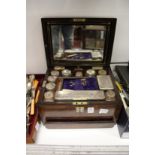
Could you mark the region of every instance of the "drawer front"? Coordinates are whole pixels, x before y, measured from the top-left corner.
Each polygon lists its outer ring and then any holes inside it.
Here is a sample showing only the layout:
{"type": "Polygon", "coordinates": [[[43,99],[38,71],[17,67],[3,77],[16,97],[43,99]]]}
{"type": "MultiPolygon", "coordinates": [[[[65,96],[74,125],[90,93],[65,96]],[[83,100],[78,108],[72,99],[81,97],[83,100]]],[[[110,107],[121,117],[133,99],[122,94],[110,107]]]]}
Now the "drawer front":
{"type": "Polygon", "coordinates": [[[47,117],[67,118],[71,117],[74,118],[83,118],[83,117],[87,118],[106,117],[113,117],[115,112],[115,108],[113,107],[97,106],[70,106],[67,108],[57,107],[56,109],[56,107],[52,109],[48,110],[46,110],[44,111],[44,115],[47,117]]]}

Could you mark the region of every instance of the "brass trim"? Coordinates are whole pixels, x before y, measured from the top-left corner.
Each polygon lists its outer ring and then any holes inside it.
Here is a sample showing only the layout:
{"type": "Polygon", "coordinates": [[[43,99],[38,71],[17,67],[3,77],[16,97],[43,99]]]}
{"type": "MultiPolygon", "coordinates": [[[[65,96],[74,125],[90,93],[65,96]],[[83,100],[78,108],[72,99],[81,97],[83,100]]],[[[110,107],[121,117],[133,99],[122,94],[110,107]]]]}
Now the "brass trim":
{"type": "Polygon", "coordinates": [[[73,105],[88,105],[88,102],[72,102],[73,105]]]}

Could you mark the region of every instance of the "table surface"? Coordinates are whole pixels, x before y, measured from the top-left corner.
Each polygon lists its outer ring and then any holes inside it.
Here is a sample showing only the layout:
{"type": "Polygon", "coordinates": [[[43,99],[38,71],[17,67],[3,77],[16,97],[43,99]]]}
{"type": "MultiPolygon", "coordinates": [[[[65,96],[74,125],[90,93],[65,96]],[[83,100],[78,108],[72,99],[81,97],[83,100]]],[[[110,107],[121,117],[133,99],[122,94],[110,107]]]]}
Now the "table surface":
{"type": "Polygon", "coordinates": [[[102,128],[84,129],[48,129],[42,124],[40,124],[38,128],[37,136],[35,145],[36,144],[49,145],[93,145],[91,146],[95,145],[118,146],[128,146],[129,144],[129,139],[126,139],[120,138],[117,125],[116,125],[112,128],[102,128]]]}

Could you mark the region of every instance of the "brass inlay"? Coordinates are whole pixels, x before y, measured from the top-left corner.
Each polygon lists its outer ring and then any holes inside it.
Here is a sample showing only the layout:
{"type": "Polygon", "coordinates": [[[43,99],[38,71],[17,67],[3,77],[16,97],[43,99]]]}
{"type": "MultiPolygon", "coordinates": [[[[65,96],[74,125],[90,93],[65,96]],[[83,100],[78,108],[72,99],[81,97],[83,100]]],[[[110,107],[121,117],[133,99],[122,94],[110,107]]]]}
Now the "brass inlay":
{"type": "Polygon", "coordinates": [[[87,102],[72,102],[73,105],[87,105],[89,103],[87,102]]]}

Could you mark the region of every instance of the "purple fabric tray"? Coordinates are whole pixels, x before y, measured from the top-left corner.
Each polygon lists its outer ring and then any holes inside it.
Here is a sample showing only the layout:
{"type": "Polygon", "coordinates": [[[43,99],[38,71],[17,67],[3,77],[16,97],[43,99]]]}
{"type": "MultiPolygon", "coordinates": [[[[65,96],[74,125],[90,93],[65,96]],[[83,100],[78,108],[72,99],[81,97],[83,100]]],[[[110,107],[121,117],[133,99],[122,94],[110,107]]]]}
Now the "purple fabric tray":
{"type": "Polygon", "coordinates": [[[63,85],[62,89],[78,90],[99,90],[97,79],[94,77],[90,77],[92,78],[85,78],[69,79],[64,79],[63,81],[63,85]],[[85,79],[85,81],[84,83],[82,79],[85,79]]]}
{"type": "Polygon", "coordinates": [[[70,59],[74,60],[79,59],[77,60],[84,59],[92,59],[92,57],[91,53],[76,53],[76,55],[72,57],[66,59],[70,59]]]}

